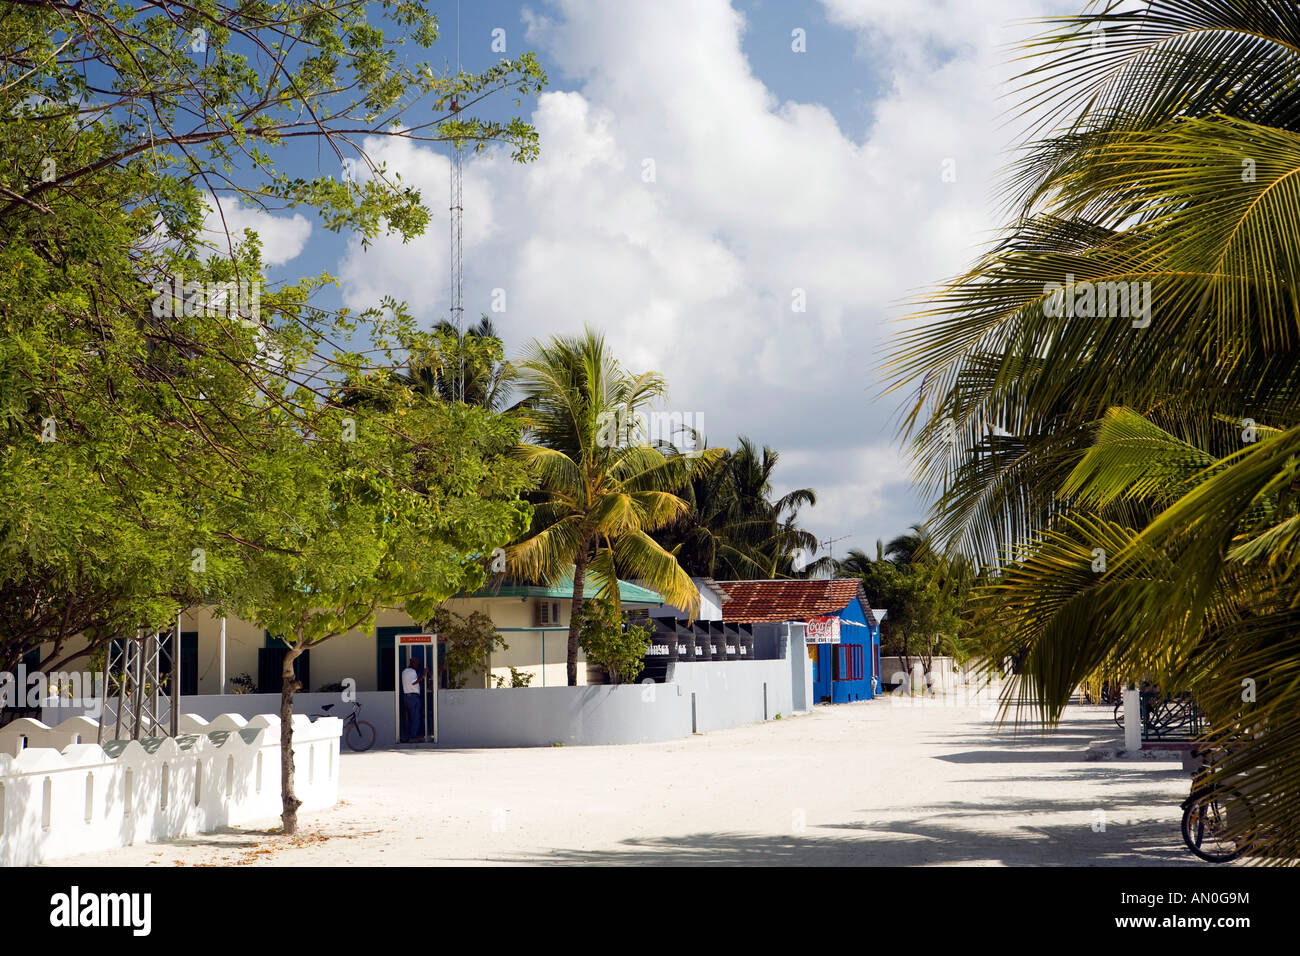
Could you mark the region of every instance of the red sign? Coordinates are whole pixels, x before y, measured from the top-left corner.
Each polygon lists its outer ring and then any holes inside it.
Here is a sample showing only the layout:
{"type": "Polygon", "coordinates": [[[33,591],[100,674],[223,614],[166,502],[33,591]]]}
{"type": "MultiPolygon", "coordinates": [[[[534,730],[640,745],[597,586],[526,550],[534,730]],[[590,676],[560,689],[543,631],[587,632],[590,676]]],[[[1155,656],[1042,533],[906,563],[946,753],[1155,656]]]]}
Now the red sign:
{"type": "Polygon", "coordinates": [[[840,619],[836,617],[818,617],[807,620],[805,636],[807,644],[819,644],[823,643],[834,644],[840,643],[840,619]]]}
{"type": "Polygon", "coordinates": [[[437,635],[425,634],[405,634],[403,635],[398,635],[399,644],[431,644],[440,639],[437,635]]]}

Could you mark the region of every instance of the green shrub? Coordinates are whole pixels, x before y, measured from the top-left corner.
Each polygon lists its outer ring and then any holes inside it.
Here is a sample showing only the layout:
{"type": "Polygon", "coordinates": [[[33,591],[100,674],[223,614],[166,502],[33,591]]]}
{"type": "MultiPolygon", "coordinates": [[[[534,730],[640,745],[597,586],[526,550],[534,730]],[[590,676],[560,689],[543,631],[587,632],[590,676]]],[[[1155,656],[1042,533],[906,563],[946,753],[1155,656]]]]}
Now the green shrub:
{"type": "Polygon", "coordinates": [[[602,666],[614,684],[635,682],[644,667],[644,658],[650,645],[651,627],[630,624],[614,599],[593,598],[585,601],[579,614],[579,644],[589,661],[602,666]]]}

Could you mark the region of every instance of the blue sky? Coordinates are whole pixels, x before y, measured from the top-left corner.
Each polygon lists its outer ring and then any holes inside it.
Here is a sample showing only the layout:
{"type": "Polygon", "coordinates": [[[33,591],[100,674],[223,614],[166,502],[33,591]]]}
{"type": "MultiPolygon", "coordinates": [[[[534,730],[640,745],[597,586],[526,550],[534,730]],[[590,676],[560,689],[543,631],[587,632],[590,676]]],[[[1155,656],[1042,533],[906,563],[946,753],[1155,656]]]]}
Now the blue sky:
{"type": "MultiPolygon", "coordinates": [[[[899,396],[882,397],[881,361],[911,297],[969,265],[1000,224],[997,181],[1022,127],[1008,115],[1009,45],[1034,33],[1027,19],[1074,10],[1081,0],[543,0],[522,5],[502,0],[463,0],[460,27],[461,65],[479,71],[496,61],[492,30],[504,29],[507,57],[535,50],[551,80],[547,92],[519,106],[503,95],[485,113],[526,116],[540,131],[541,157],[525,168],[500,155],[467,158],[465,176],[465,298],[471,320],[504,294],[506,311],[492,314],[511,355],[533,338],[597,326],[629,367],[663,372],[671,388],[665,408],[701,419],[711,445],[731,445],[739,433],[781,451],[780,488],[813,487],[820,501],[803,519],[821,538],[838,537],[835,554],[901,533],[924,515],[896,437],[899,396]],[[805,52],[791,49],[795,29],[804,31],[805,52]]],[[[328,271],[342,279],[319,303],[363,307],[394,294],[429,324],[446,315],[448,292],[446,151],[376,138],[366,152],[419,187],[434,217],[427,235],[408,244],[383,238],[364,251],[355,238],[327,234],[305,213],[233,215],[261,232],[277,279],[328,271]]],[[[433,50],[434,63],[455,62],[456,4],[441,3],[443,39],[433,50]]],[[[315,152],[295,155],[294,163],[314,167],[315,152]]]]}

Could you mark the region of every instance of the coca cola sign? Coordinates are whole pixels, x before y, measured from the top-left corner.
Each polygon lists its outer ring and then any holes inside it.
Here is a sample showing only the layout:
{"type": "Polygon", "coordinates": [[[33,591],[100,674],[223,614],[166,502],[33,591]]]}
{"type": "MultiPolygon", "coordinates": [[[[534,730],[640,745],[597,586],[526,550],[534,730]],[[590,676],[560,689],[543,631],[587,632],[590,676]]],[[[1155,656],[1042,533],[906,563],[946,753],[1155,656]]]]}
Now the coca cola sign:
{"type": "Polygon", "coordinates": [[[836,617],[817,617],[807,621],[805,635],[807,644],[840,644],[840,619],[836,617]]]}

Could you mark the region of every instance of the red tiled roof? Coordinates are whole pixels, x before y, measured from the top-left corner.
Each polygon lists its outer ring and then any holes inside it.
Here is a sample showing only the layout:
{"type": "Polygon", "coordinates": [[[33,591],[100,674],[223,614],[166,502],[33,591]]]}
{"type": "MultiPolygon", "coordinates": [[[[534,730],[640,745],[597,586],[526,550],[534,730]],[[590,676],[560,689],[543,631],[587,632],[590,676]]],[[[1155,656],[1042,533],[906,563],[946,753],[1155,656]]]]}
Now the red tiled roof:
{"type": "Polygon", "coordinates": [[[717,586],[731,598],[722,607],[724,621],[759,623],[803,620],[840,611],[858,597],[865,614],[871,612],[859,578],[844,579],[717,581],[717,586]]]}

